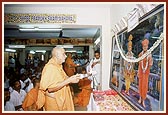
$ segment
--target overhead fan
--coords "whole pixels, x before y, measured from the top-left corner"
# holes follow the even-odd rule
[[[71,37],[63,36],[63,31],[61,30],[58,37],[61,39],[58,39],[59,44],[64,44],[69,43],[67,44],[71,43],[72,40]]]
[[[69,38],[71,37],[63,36],[63,31],[61,29],[59,36],[59,38]]]

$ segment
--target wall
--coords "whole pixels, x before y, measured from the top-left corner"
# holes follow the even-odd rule
[[[115,24],[119,22],[122,18],[127,16],[129,12],[131,12],[136,6],[136,4],[131,3],[133,4],[127,4],[123,3],[125,4],[112,4],[110,10],[110,17],[111,21],[110,19],[111,30],[113,28]],[[111,33],[112,35],[114,34],[112,33]]]
[[[5,12],[8,13],[46,13],[57,14],[61,13],[68,14],[76,14],[77,16],[77,21],[75,25],[94,25],[101,26],[102,28],[102,49],[102,55],[101,53],[102,59],[102,68],[105,68],[103,69],[102,70],[102,77],[103,75],[102,84],[102,89],[108,89],[109,87],[109,75],[110,65],[109,67],[110,61],[110,54],[109,50],[111,43],[109,42],[111,38],[110,33],[110,9],[109,5],[95,5],[91,6],[85,5],[72,5],[64,7],[64,5],[53,5],[53,3],[50,7],[50,5],[41,5],[43,6],[37,5],[31,5],[25,6],[25,5],[13,7],[11,6],[5,9]]]

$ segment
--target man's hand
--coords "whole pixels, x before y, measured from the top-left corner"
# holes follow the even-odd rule
[[[93,62],[93,64],[91,65],[92,69],[95,65],[100,63],[100,61],[96,61],[98,62]]]
[[[29,82],[30,81],[26,82],[26,87],[29,86]]]
[[[74,75],[68,78],[71,84],[72,83],[78,83],[80,79],[80,75],[79,74],[75,74],[77,75]]]
[[[94,63],[90,66],[93,68],[97,63],[98,62],[92,62]]]
[[[76,66],[75,67],[81,66],[79,65],[81,64],[76,64]]]

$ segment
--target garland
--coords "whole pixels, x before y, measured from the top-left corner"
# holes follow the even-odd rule
[[[148,57],[147,55],[147,60],[144,68],[143,60],[141,61],[142,65],[141,63],[143,72],[144,74],[147,69],[149,61],[148,63]]]
[[[142,57],[131,59],[127,58],[123,53],[121,48],[120,48],[118,39],[117,38],[117,33],[115,34],[115,38],[117,45],[117,46],[122,57],[122,58],[128,62],[138,62],[142,60],[147,56],[150,54],[151,54],[152,50],[153,52],[155,48],[160,44],[164,37],[163,33],[160,34],[162,35],[160,35],[158,40],[155,42],[151,48],[147,50],[148,51],[141,56]]]

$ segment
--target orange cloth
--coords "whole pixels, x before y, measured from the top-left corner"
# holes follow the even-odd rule
[[[91,86],[91,81],[89,79],[85,78],[83,80],[82,78],[79,82],[79,86],[83,89],[82,90],[78,95],[78,103],[79,105],[84,107],[88,105],[90,99],[90,95],[92,91]]]
[[[143,100],[147,99],[146,98],[146,96],[148,89],[148,79],[150,71],[150,67],[154,64],[153,63],[152,55],[151,54],[144,58],[144,59],[139,62],[138,72],[139,82],[139,93]],[[148,64],[147,68],[145,72],[146,73],[143,73],[142,66],[142,62],[143,60],[143,67],[145,67],[147,62],[148,61]],[[139,57],[143,55],[142,51],[139,55]],[[149,58],[148,59],[147,61],[147,57]]]
[[[69,77],[75,74],[76,71],[75,68],[76,65],[71,58],[67,57],[66,61],[65,59],[64,68],[65,72]]]
[[[50,96],[46,95],[45,101],[44,108],[46,111],[72,111],[74,110],[74,106],[72,98],[72,95],[68,84],[67,86],[65,86],[56,92],[52,93],[49,93]],[[42,72],[42,75],[40,83],[40,89],[45,90],[48,88],[51,88],[56,87],[58,82],[62,82],[63,81],[68,77],[65,76],[67,76],[62,67],[62,65],[57,64],[55,60],[54,59],[50,59],[48,63],[45,66]]]
[[[36,104],[38,92],[38,90],[34,88],[32,88],[27,94],[22,105],[22,109],[23,107],[24,111],[28,111],[37,110],[36,108]]]

